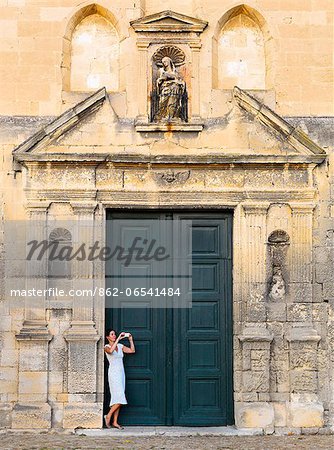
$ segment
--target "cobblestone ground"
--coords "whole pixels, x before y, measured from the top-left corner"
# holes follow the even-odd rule
[[[334,450],[334,436],[260,436],[238,437],[197,436],[177,437],[167,437],[161,436],[124,438],[106,437],[94,437],[60,434],[5,433],[0,435],[0,449],[3,450],[52,450],[77,450],[81,449],[108,450],[134,449],[143,450],[220,450],[228,450],[232,449],[245,450],[290,450],[288,449],[301,450],[307,449],[314,450]]]

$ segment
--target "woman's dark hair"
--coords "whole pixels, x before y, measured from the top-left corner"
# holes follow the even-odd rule
[[[109,336],[110,332],[113,331],[115,332],[117,338],[118,334],[118,332],[113,328],[111,328],[107,330],[106,336]]]

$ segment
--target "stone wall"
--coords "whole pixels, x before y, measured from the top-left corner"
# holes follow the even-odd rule
[[[67,0],[60,3],[52,0],[41,3],[22,0],[18,1],[0,2],[1,14],[1,91],[0,112],[5,115],[59,115],[67,98],[63,86],[66,69],[70,36],[76,24],[93,11],[87,7],[93,2],[80,3],[75,0]],[[253,19],[255,14],[268,41],[276,44],[268,50],[266,65],[271,77],[270,89],[275,89],[278,111],[284,115],[332,115],[332,104],[328,93],[331,89],[333,24],[332,23],[332,0],[322,0],[315,3],[304,0],[292,3],[288,0],[281,1],[265,0],[260,2],[248,2],[248,13]],[[220,34],[221,21],[236,4],[220,0],[175,2],[116,0],[112,2],[102,0],[98,3],[100,12],[116,27],[120,42],[120,51],[119,92],[126,93],[128,105],[121,115],[135,117],[138,113],[136,101],[138,95],[136,82],[138,75],[139,55],[136,49],[134,32],[129,26],[129,22],[145,14],[151,14],[168,9],[209,21],[202,38],[201,63],[202,94],[201,117],[219,116],[220,112],[215,108],[216,98],[224,95],[219,86],[218,92],[212,92],[215,74],[218,69],[213,50],[213,40]]]
[[[291,6],[291,1],[262,1],[259,13],[265,20],[263,32],[272,34],[275,45],[270,69],[272,84],[270,90],[255,93],[258,98],[288,117],[289,123],[298,126],[327,151],[328,156],[322,164],[275,163],[275,157],[298,158],[299,154],[283,140],[235,106],[231,91],[214,87],[213,37],[220,34],[221,19],[233,6],[228,2],[168,2],[169,8],[210,22],[201,36],[199,83],[200,113],[204,128],[202,132],[137,132],[134,125],[138,110],[138,71],[140,52],[136,45],[136,36],[128,21],[168,8],[162,1],[101,2],[100,14],[109,8],[120,40],[119,91],[110,93],[103,107],[45,149],[45,154],[77,155],[81,160],[43,162],[22,166],[13,162],[12,150],[39,129],[52,121],[60,112],[87,97],[88,93],[75,93],[64,90],[63,40],[82,18],[83,5],[67,0],[61,6],[51,1],[45,6],[22,0],[2,5],[2,80],[0,105],[1,175],[0,231],[1,275],[4,271],[3,221],[26,219],[31,214],[49,214],[102,221],[105,207],[213,207],[234,209],[234,366],[235,418],[237,427],[259,427],[267,431],[315,432],[333,427],[334,421],[334,177],[333,120],[325,115],[333,114],[329,92],[330,84],[332,30],[331,1],[319,1],[314,5],[305,0]],[[0,426],[18,428],[73,428],[77,426],[100,427],[102,423],[103,364],[100,338],[104,331],[104,310],[93,305],[89,316],[71,304],[45,303],[47,328],[37,330],[32,341],[21,325],[29,319],[23,305],[11,307],[0,275],[0,364]],[[77,377],[83,367],[76,357],[78,346],[87,363],[86,378]],[[268,239],[276,230],[285,231],[288,241],[281,235]],[[267,164],[254,162],[259,154]],[[144,83],[151,76],[144,71]],[[109,163],[102,159],[107,152]]]

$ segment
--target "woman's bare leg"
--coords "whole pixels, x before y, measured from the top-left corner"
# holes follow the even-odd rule
[[[121,406],[120,404],[117,410],[115,410],[113,418],[113,426],[115,426],[119,427],[120,425],[118,423],[118,418],[121,407]]]
[[[111,418],[114,413],[121,405],[119,404],[115,404],[111,406],[110,410],[106,416],[106,420],[107,424],[111,424],[110,423]]]

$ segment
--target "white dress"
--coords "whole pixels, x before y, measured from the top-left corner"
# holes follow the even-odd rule
[[[125,374],[123,362],[123,356],[124,356],[122,348],[124,346],[121,344],[117,344],[118,351],[114,350],[112,354],[106,353],[107,358],[109,362],[108,377],[109,386],[111,398],[110,401],[110,406],[117,404],[128,404],[125,395]],[[111,347],[108,343],[105,347]]]

